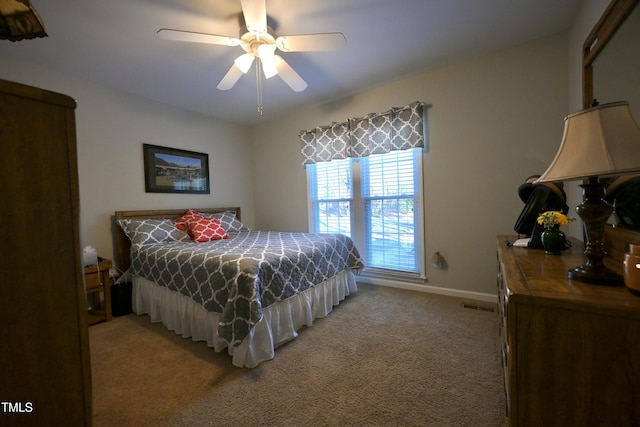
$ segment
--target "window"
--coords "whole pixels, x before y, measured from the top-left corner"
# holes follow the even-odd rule
[[[302,163],[308,170],[310,226],[312,232],[346,234],[354,240],[366,264],[365,274],[378,275],[401,275],[403,280],[411,278],[422,281],[425,277],[422,201],[422,151],[426,146],[426,104],[417,101],[403,107],[394,108],[382,113],[371,113],[364,117],[348,119],[342,122],[300,131]]]
[[[359,159],[341,159],[307,165],[309,182],[311,231],[322,233],[343,233],[353,238],[365,261],[366,269],[371,269],[423,275],[421,259],[422,238],[421,215],[422,197],[421,148],[417,148],[367,156]]]
[[[417,154],[422,150],[414,149],[369,156],[361,159],[362,199],[364,214],[365,257],[367,266],[371,267],[419,273],[419,247],[415,247],[419,239],[416,233],[418,231],[416,209],[420,204],[418,193],[419,186],[417,169],[420,162]]]
[[[338,233],[347,235],[351,237],[351,210],[353,189],[350,159],[346,159],[309,165],[309,177],[311,212],[311,228],[313,232],[322,233]]]

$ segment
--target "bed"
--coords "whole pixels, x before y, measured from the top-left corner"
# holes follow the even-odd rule
[[[115,212],[116,225],[117,267],[125,273],[119,280],[132,282],[132,308],[138,314],[149,314],[151,322],[162,322],[167,328],[195,341],[204,341],[217,352],[228,351],[234,366],[251,368],[274,357],[276,347],[297,337],[299,328],[312,325],[314,319],[328,315],[344,298],[357,290],[355,276],[364,266],[351,239],[343,235],[296,233],[250,230],[241,223],[240,207],[122,211]],[[202,224],[206,224],[206,233],[200,233]]]

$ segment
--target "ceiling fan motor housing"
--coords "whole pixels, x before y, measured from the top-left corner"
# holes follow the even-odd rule
[[[273,34],[274,33],[271,27],[267,27],[267,32],[261,32],[261,33],[249,31],[245,26],[240,31],[240,45],[244,51],[256,57],[260,57],[258,50],[261,45],[268,45],[274,52],[276,48],[276,40]]]

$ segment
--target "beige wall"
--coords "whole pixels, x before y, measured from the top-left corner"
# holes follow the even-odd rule
[[[565,116],[581,108],[582,43],[608,5],[610,0],[585,0],[568,33],[548,38],[425,74],[309,109],[253,129],[256,224],[259,228],[304,231],[308,230],[306,176],[300,164],[298,131],[320,125],[421,100],[433,105],[428,111],[429,149],[424,155],[425,217],[426,256],[428,261],[435,250],[440,251],[448,260],[449,270],[434,269],[427,261],[428,290],[443,293],[474,296],[490,300],[495,292],[495,234],[514,234],[513,226],[523,206],[517,195],[517,186],[530,175],[543,172],[551,162],[560,144]],[[576,182],[565,183],[571,216],[581,200],[581,191]],[[582,238],[581,221],[574,221],[568,230],[570,235]]]
[[[517,195],[517,187],[530,175],[542,172],[553,158],[562,134],[562,119],[568,109],[566,36],[558,35],[453,66],[420,75],[328,104],[312,108],[255,128],[253,135],[256,223],[259,228],[307,231],[307,196],[305,172],[301,165],[297,135],[300,130],[409,103],[416,100],[432,104],[428,111],[429,147],[423,157],[424,165],[426,256],[429,260],[434,251],[440,251],[448,261],[448,270],[433,269],[427,262],[429,285],[441,292],[459,290],[490,295],[495,293],[496,259],[495,238],[496,234],[512,234],[514,224],[523,206]]]
[[[24,83],[67,94],[78,100],[77,121],[81,211],[81,245],[94,245],[102,256],[113,256],[111,217],[116,210],[238,205],[243,208],[243,221],[256,228],[307,231],[306,175],[300,163],[297,131],[419,100],[432,104],[428,112],[429,147],[423,158],[424,166],[427,259],[437,249],[447,258],[449,270],[435,270],[427,263],[430,289],[445,293],[461,291],[491,297],[495,292],[495,234],[513,233],[513,225],[523,205],[515,190],[528,175],[542,172],[554,157],[562,134],[562,117],[581,107],[580,59],[581,43],[606,6],[609,0],[585,0],[570,32],[424,74],[303,111],[255,128],[245,128],[118,92],[3,57],[0,78]],[[210,158],[212,195],[145,194],[141,146],[143,142],[209,153]],[[576,185],[567,187],[572,209],[581,199]],[[576,223],[573,235],[582,234]]]
[[[246,128],[111,90],[6,58],[2,58],[0,78],[34,86],[66,94],[77,100],[76,123],[80,198],[81,246],[93,245],[101,256],[113,259],[113,241],[112,216],[116,210],[155,209],[218,206],[242,206],[243,221],[253,226],[253,194],[251,168],[251,148]],[[205,153],[209,155],[211,187],[211,195],[184,195],[145,193],[142,152],[142,142]]]

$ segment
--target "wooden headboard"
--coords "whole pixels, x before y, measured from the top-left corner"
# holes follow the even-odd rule
[[[146,210],[124,211],[115,211],[115,218],[116,222],[115,226],[116,240],[117,267],[124,272],[129,269],[131,263],[130,252],[131,242],[122,229],[117,223],[118,220],[123,219],[137,220],[146,219],[175,219],[179,218],[186,213],[188,209],[167,209],[163,210]],[[204,213],[216,213],[228,211],[235,211],[237,220],[241,220],[240,207],[222,207],[220,208],[193,208],[194,210]]]

